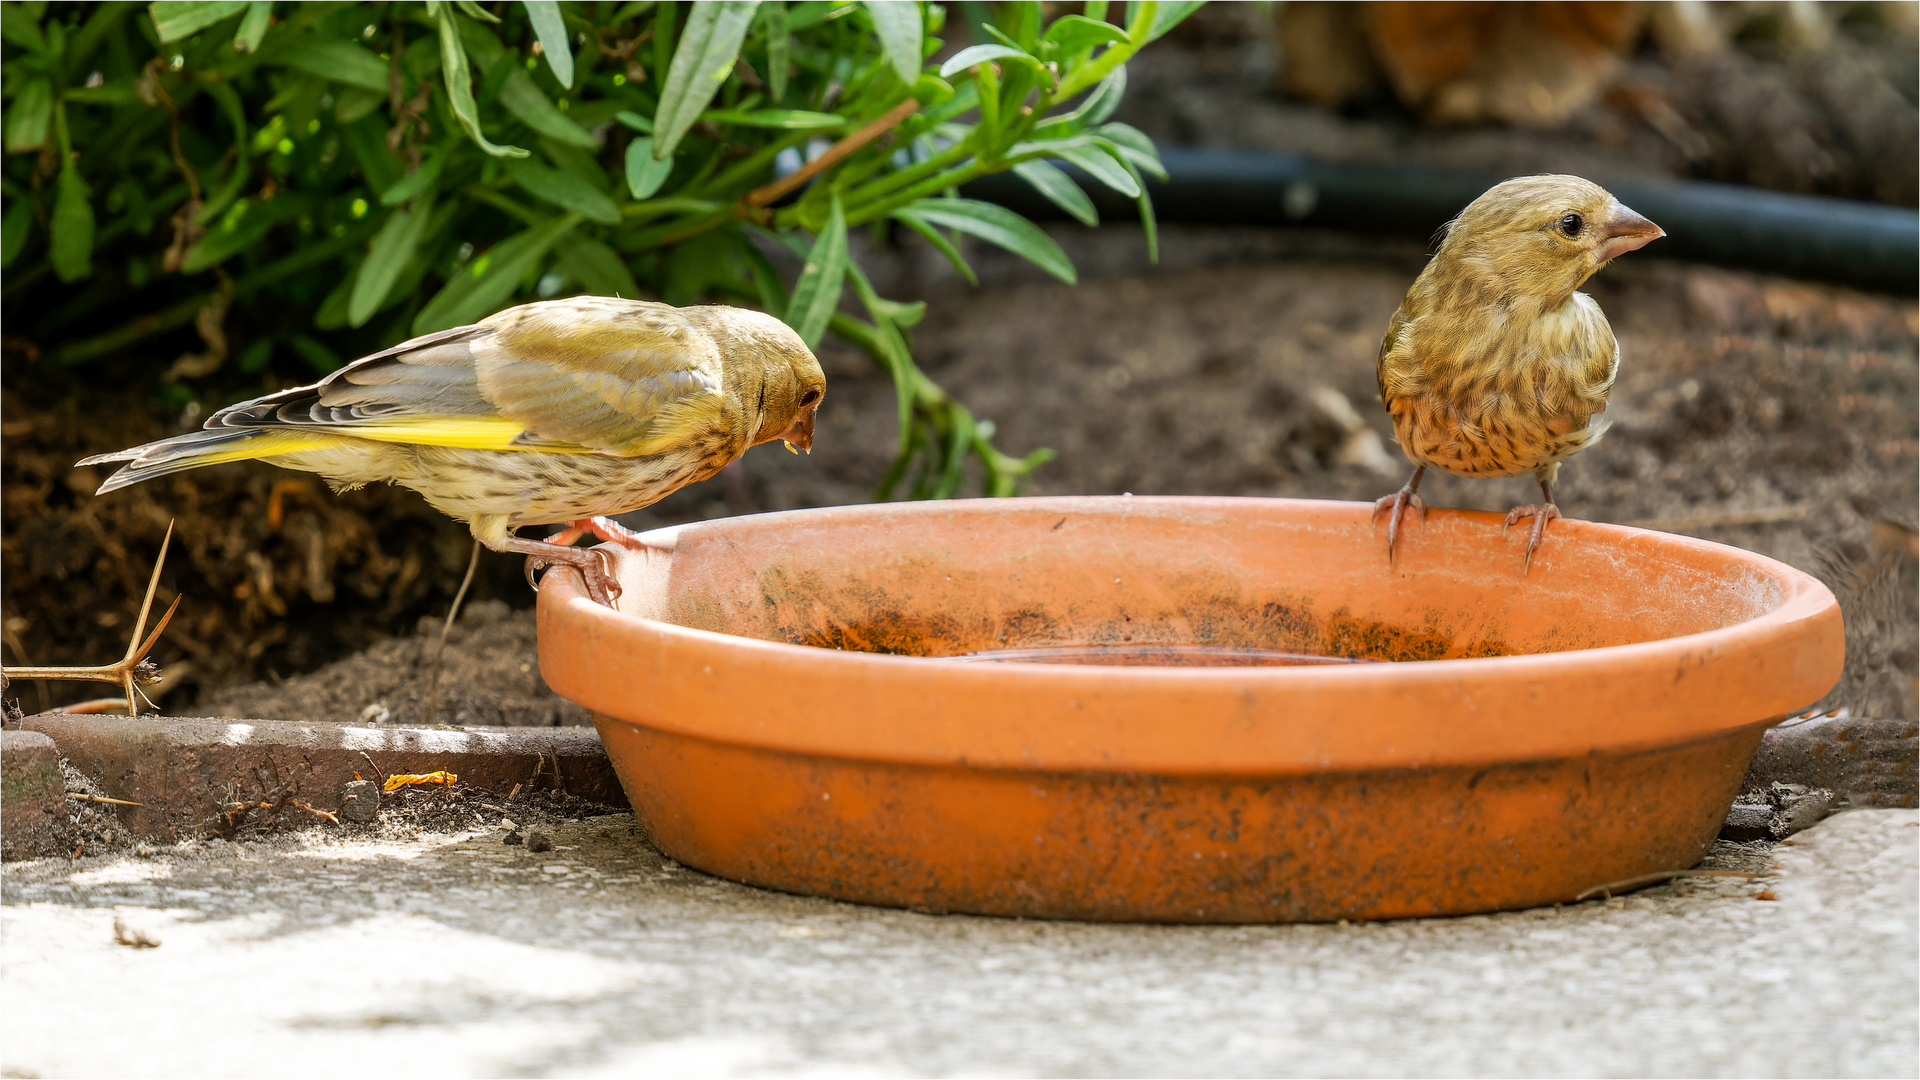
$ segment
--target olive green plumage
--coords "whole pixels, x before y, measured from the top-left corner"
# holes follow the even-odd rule
[[[323,476],[338,490],[386,480],[414,489],[441,511],[468,523],[476,538],[494,550],[518,550],[508,539],[518,526],[576,522],[647,506],[682,486],[713,475],[751,446],[781,438],[807,449],[826,380],[814,355],[786,325],[763,313],[721,306],[681,307],[593,296],[522,304],[470,326],[419,337],[357,361],[317,382],[232,406],[210,417],[203,430],[81,462],[125,461],[99,492],[202,465],[254,458]]]

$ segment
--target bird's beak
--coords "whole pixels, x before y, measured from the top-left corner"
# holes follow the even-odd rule
[[[786,442],[790,451],[796,453],[802,450],[810,452],[813,439],[816,408],[808,407],[777,437]]]
[[[1602,232],[1602,240],[1595,248],[1595,258],[1600,263],[1605,263],[1624,254],[1640,248],[1653,240],[1667,235],[1659,226],[1624,205],[1619,205]]]

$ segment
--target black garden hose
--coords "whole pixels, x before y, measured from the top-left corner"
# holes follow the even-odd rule
[[[1595,177],[1626,204],[1661,225],[1669,235],[1645,253],[1832,282],[1909,295],[1920,289],[1920,213],[1908,208],[1698,181],[1611,180]],[[1296,226],[1429,237],[1501,176],[1442,172],[1413,167],[1326,164],[1296,155],[1253,151],[1166,147],[1160,152],[1170,180],[1148,182],[1159,220],[1186,224]],[[1064,215],[1015,174],[1003,173],[968,184],[965,194],[1004,205],[1037,219],[1061,219]],[[1127,221],[1135,215],[1133,203],[1074,169],[1067,169],[1094,199],[1104,221]]]

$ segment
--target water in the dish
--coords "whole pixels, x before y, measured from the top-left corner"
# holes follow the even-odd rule
[[[1129,644],[1075,645],[987,650],[944,658],[956,662],[1004,662],[1120,666],[1197,667],[1252,667],[1336,665],[1381,662],[1374,660],[1249,648],[1184,644]]]

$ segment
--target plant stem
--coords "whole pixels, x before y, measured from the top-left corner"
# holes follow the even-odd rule
[[[928,180],[858,212],[847,214],[849,228],[884,217],[901,207],[916,200],[963,184],[976,177],[1000,170],[990,168],[977,160],[967,166]]]
[[[1054,102],[1067,99],[1099,83],[1118,66],[1147,44],[1157,12],[1158,0],[1142,0],[1135,14],[1133,25],[1128,28],[1129,40],[1124,43],[1115,43],[1107,47],[1100,56],[1066,77],[1055,91],[1042,97],[1042,104],[1048,107]]]
[[[969,156],[973,152],[967,142],[959,142],[937,153],[924,162],[874,180],[845,194],[843,198],[845,205],[853,207],[934,174],[952,164]]]

